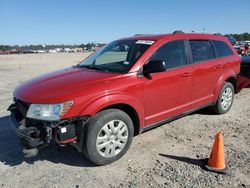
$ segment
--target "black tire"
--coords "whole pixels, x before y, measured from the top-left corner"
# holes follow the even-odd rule
[[[230,110],[234,100],[234,86],[229,82],[225,82],[220,92],[218,99],[216,103],[212,108],[215,113],[221,115],[219,114],[224,114],[228,112]],[[231,91],[232,95],[232,98],[230,103],[225,109],[225,107],[222,103],[223,99],[223,95],[226,90]]]
[[[98,113],[90,118],[87,129],[83,151],[84,155],[90,160],[94,163],[98,165],[106,165],[111,163],[119,159],[126,153],[130,146],[132,142],[134,131],[133,123],[131,119],[125,112],[118,109],[108,109]],[[97,149],[98,145],[97,140],[101,134],[105,134],[105,138],[108,137],[108,141],[106,140],[101,144],[105,143],[109,143],[108,146],[108,150],[105,146],[105,150]],[[125,129],[125,135],[127,142],[123,142],[118,138],[119,132],[123,131]],[[116,131],[106,134],[106,129],[109,128],[108,130],[111,131],[110,123],[116,128]],[[113,153],[113,149],[118,153],[113,156],[108,157]],[[117,142],[123,145],[122,149],[117,146]],[[118,129],[121,122],[122,128]],[[124,135],[120,134],[120,136],[124,136]],[[112,148],[110,150],[110,147],[114,147]],[[107,157],[105,151],[106,153],[107,149]],[[116,134],[116,138],[114,134]]]

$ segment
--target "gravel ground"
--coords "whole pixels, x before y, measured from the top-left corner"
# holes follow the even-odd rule
[[[22,154],[19,141],[9,124],[8,119],[9,114],[6,110],[8,106],[12,101],[12,93],[15,87],[24,81],[40,74],[75,64],[81,60],[86,54],[77,53],[67,54],[48,54],[4,55],[0,56],[0,175],[0,187],[85,187],[204,187],[250,187],[250,101],[250,88],[246,88],[239,93],[236,97],[232,108],[230,112],[224,115],[216,116],[204,110],[192,114],[147,132],[135,137],[129,151],[123,158],[116,162],[106,166],[96,167],[72,147],[68,146],[62,148],[54,144],[47,148],[41,151],[37,157],[30,159],[25,159]],[[204,169],[205,160],[210,154],[215,135],[217,131],[222,131],[224,136],[226,162],[228,169],[227,175],[219,175],[215,173],[209,172]]]

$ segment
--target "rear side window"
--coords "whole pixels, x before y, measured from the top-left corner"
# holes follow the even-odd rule
[[[214,39],[213,43],[216,49],[218,57],[223,57],[233,55],[233,51],[231,49],[225,42],[221,41],[215,41]]]
[[[192,52],[193,62],[196,63],[202,61],[204,61],[215,58],[215,54],[213,46],[211,42],[207,40],[190,40],[190,45]]]
[[[167,43],[162,46],[154,53],[150,59],[150,61],[155,60],[161,60],[165,62],[166,68],[167,69],[172,69],[186,65],[186,59],[185,52],[184,41],[182,40],[177,40],[179,41],[175,41]]]

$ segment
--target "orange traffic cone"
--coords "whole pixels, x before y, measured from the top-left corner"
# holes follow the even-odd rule
[[[210,171],[216,172],[219,173],[226,173],[225,170],[226,168],[224,154],[224,148],[223,137],[221,132],[218,132],[215,139],[212,150],[210,157],[208,160],[208,165],[207,163],[206,168]]]

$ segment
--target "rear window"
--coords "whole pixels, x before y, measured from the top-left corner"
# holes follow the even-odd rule
[[[215,58],[215,55],[213,46],[210,41],[206,40],[190,40],[190,45],[192,52],[193,62],[195,63],[199,62],[204,61]]]
[[[233,51],[231,49],[225,42],[221,41],[213,41],[213,43],[216,49],[218,57],[223,57],[233,55]]]

